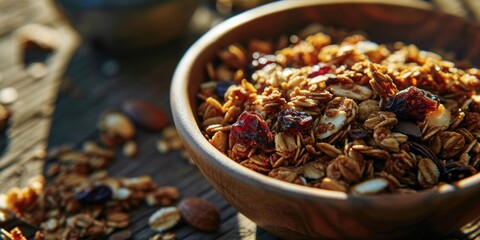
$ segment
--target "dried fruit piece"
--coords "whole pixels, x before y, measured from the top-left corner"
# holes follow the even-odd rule
[[[169,122],[167,114],[160,108],[154,104],[148,101],[142,100],[131,100],[124,102],[122,106],[122,110],[136,123],[140,126],[149,130],[154,131],[159,131],[168,126]]]
[[[327,74],[328,73],[332,73],[334,69],[333,66],[334,65],[329,65],[322,63],[315,65],[309,70],[307,77],[309,78],[313,78],[318,76]]]
[[[422,121],[428,113],[436,110],[439,104],[438,99],[435,95],[425,90],[419,88],[412,86],[399,92],[392,98],[388,102],[385,109],[394,113],[398,118],[402,118],[410,120]]]
[[[220,81],[216,83],[215,87],[215,91],[216,95],[222,98],[222,100],[224,96],[230,86],[235,85],[235,83],[230,81]]]
[[[211,232],[215,231],[218,229],[220,222],[220,217],[219,212],[216,207],[201,198],[195,197],[185,198],[179,203],[178,207],[184,220],[190,225],[195,228],[202,231]]]
[[[454,162],[446,162],[443,168],[443,172],[442,179],[447,182],[450,183],[463,179],[467,177],[471,176],[476,173],[475,169],[469,166],[465,166],[457,162],[452,161]]]
[[[277,117],[277,132],[284,132],[292,134],[299,132],[303,133],[311,129],[313,125],[313,119],[311,115],[307,113],[298,111],[294,109],[287,109],[280,111]]]
[[[180,212],[178,208],[173,206],[171,207],[165,207],[160,209],[152,214],[149,218],[149,225],[151,229],[160,232],[162,232],[172,228],[178,224],[181,218],[181,216]]]
[[[239,117],[237,121],[232,125],[231,132],[231,136],[234,143],[240,143],[248,147],[257,146],[265,149],[272,148],[274,143],[274,139],[272,134],[268,126],[264,120],[257,114],[253,112],[243,112]]]
[[[112,191],[110,187],[106,185],[99,185],[93,187],[84,189],[81,191],[75,194],[75,199],[82,203],[87,204],[103,203],[109,201],[112,197]]]

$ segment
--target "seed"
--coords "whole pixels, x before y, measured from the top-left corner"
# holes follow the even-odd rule
[[[132,100],[123,102],[122,109],[135,123],[144,128],[153,131],[159,131],[165,128],[169,123],[168,117],[166,113],[161,109],[157,106],[150,102],[143,100]]]
[[[180,212],[177,207],[168,207],[162,208],[157,211],[150,216],[149,220],[149,224],[151,229],[159,232],[162,232],[172,228],[178,224],[181,218],[181,216]]]

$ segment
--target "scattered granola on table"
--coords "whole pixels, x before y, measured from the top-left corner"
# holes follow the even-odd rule
[[[253,39],[245,45],[233,44],[219,51],[217,60],[207,65],[207,81],[201,85],[198,95],[201,101],[197,112],[203,133],[213,146],[241,165],[274,178],[301,185],[356,194],[410,193],[463,179],[477,173],[480,169],[480,97],[476,95],[480,89],[478,69],[455,64],[432,52],[419,50],[416,46],[398,42],[389,45],[375,43],[360,35],[352,35],[344,37],[318,32],[303,38],[296,36],[282,37],[276,42]]]
[[[160,187],[147,175],[130,178],[110,176],[106,171],[102,170],[114,156],[113,151],[103,148],[88,141],[84,146],[84,150],[76,151],[69,148],[61,148],[47,158],[50,168],[47,168],[47,174],[52,180],[46,184],[43,177],[34,178],[29,185],[21,189],[13,189],[1,197],[1,208],[7,209],[14,212],[16,216],[27,223],[41,228],[46,239],[78,239],[87,237],[92,238],[103,238],[117,230],[129,228],[130,222],[129,211],[146,203],[151,206],[165,206],[172,205],[180,197],[176,188],[167,186]]]
[[[6,222],[15,216],[21,220],[39,229],[35,235],[35,239],[113,239],[126,239],[132,237],[129,212],[143,205],[160,208],[177,208],[173,206],[180,198],[180,194],[177,188],[173,186],[158,186],[149,175],[145,175],[131,178],[110,176],[105,169],[115,157],[115,148],[120,148],[123,144],[123,152],[126,157],[134,157],[137,153],[137,143],[133,140],[136,130],[128,115],[118,112],[107,112],[102,115],[99,122],[100,134],[100,141],[105,147],[93,141],[87,141],[83,143],[82,149],[76,150],[67,146],[53,149],[47,154],[40,154],[39,158],[45,160],[45,176],[34,177],[26,187],[10,189],[7,193],[0,194],[0,222]],[[164,130],[164,136],[175,142],[171,150],[178,150],[182,147],[174,127],[170,127]],[[5,239],[26,239],[18,227],[9,232],[5,230],[1,233]],[[151,239],[175,239],[175,233],[161,233],[152,235]],[[181,216],[178,210],[178,217],[177,222],[171,223],[171,227],[179,223]],[[156,222],[165,221],[158,218]],[[130,110],[135,113],[131,105]]]

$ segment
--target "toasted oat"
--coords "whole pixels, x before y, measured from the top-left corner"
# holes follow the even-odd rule
[[[400,193],[411,193],[445,183],[449,183],[477,173],[480,169],[480,103],[477,94],[480,90],[479,71],[475,68],[464,69],[434,53],[420,50],[416,46],[397,43],[391,45],[377,44],[368,40],[365,36],[315,32],[324,29],[315,27],[292,38],[289,46],[284,37],[276,47],[269,41],[254,39],[244,47],[239,44],[233,44],[220,51],[217,63],[207,65],[208,81],[201,85],[198,95],[200,99],[198,114],[204,135],[216,148],[241,165],[274,178],[293,183],[319,188],[361,194]],[[244,144],[233,139],[230,133],[242,112],[255,112],[265,122],[274,138],[275,145],[269,147],[259,147],[255,144]],[[277,118],[281,112],[291,110],[310,116],[311,128],[296,127],[297,131],[284,133],[285,125],[303,124],[292,121],[282,122]],[[225,92],[217,96],[216,85],[226,81],[230,82]],[[161,148],[168,149],[167,143],[162,143]]]

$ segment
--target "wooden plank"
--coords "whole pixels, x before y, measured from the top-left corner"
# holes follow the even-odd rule
[[[0,161],[0,168],[3,172],[0,176],[0,181],[7,184],[0,185],[0,191],[5,191],[12,185],[23,186],[30,177],[43,173],[41,166],[29,162],[28,155],[38,148],[45,148],[51,120],[49,116],[39,116],[38,112],[52,107],[60,81],[59,80],[67,65],[68,61],[79,41],[77,36],[59,13],[51,0],[6,0],[0,2],[0,50],[2,54],[0,58],[0,74],[2,75],[1,88],[12,87],[18,91],[20,100],[9,106],[12,110],[11,123],[7,132],[9,140],[9,146]],[[43,24],[37,29],[53,29],[61,39],[55,49],[52,57],[46,63],[49,71],[42,79],[34,79],[27,74],[22,62],[22,52],[19,35],[31,34],[26,26],[30,24]],[[32,41],[36,41],[33,37]]]

